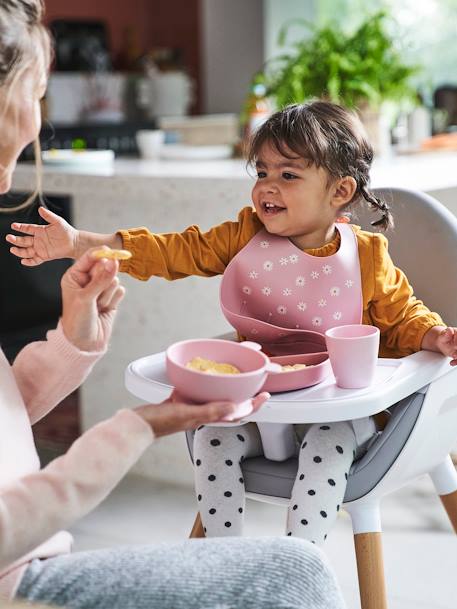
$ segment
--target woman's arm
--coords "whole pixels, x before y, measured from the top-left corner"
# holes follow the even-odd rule
[[[135,411],[122,410],[110,419],[95,426],[80,437],[63,456],[53,461],[43,470],[23,477],[0,490],[0,570],[14,562],[31,551],[61,529],[66,527],[95,508],[117,484],[149,445],[155,436],[159,437],[195,428],[202,424],[233,420],[234,404],[221,402],[202,405],[191,405],[177,402],[179,396],[173,396],[162,404],[151,404],[138,407]],[[258,410],[270,395],[262,392],[252,400],[252,412]]]
[[[0,490],[0,570],[29,552],[58,532],[89,512],[104,499],[136,461],[153,440],[153,433],[150,425],[132,411],[122,410],[110,419],[95,426],[78,439],[66,454],[54,460],[45,469],[23,477]]]
[[[47,340],[32,343],[23,348],[14,361],[12,368],[15,379],[27,409],[32,425],[42,418],[64,398],[81,385],[98,359],[103,355],[104,351],[86,352],[81,351],[68,341],[59,322],[57,329],[47,332]]]
[[[99,357],[104,353],[110,336],[116,308],[124,294],[124,290],[120,285],[116,275],[118,268],[117,261],[93,259],[91,249],[75,263],[65,274],[62,279],[62,296],[63,308],[62,317],[57,330],[48,333],[48,340],[30,344],[19,353],[13,365],[13,372],[27,408],[32,424],[42,417],[69,393],[81,384]]]

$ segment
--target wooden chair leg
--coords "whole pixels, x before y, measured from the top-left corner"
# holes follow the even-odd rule
[[[359,533],[354,535],[354,540],[357,564],[361,605],[362,609],[387,609],[387,602],[384,573],[383,557],[382,552],[382,537],[380,532],[372,532],[368,533]]]
[[[455,533],[457,534],[457,491],[447,494],[440,495],[440,499],[446,511]]]
[[[204,530],[202,525],[200,513],[198,512],[193,526],[189,537],[192,538],[204,538],[205,536]]]

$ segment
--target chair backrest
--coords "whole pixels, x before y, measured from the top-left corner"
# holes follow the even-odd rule
[[[405,272],[417,298],[421,299],[433,311],[437,311],[448,325],[457,325],[457,217],[433,197],[422,192],[396,188],[374,189],[375,194],[390,204],[396,227],[385,235],[389,241],[389,251],[395,265]],[[360,225],[367,230],[376,231],[375,227],[370,226],[370,222],[376,219],[376,213],[365,207],[358,210],[353,222]]]

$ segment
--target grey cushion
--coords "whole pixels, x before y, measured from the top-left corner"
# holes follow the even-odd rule
[[[419,393],[405,398],[391,408],[391,417],[385,429],[375,437],[364,456],[353,464],[350,471],[344,501],[348,502],[360,498],[374,488],[391,467],[408,439],[415,424],[425,396]],[[284,498],[290,498],[298,467],[298,458],[291,458],[282,462],[271,461],[263,457],[248,458],[243,462],[242,467],[246,490],[258,494]],[[192,458],[193,432],[187,432],[187,440],[190,453]]]

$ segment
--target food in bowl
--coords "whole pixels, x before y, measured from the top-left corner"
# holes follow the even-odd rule
[[[125,260],[129,259],[133,256],[130,251],[121,249],[100,249],[91,253],[94,258],[102,259],[103,258],[117,260]]]
[[[289,364],[281,365],[281,372],[288,372],[300,370],[309,367],[305,364],[301,363],[297,363],[295,364]]]
[[[222,363],[198,356],[197,356],[187,362],[186,367],[191,369],[210,374],[240,374],[240,370],[235,366],[231,364],[227,363]]]

